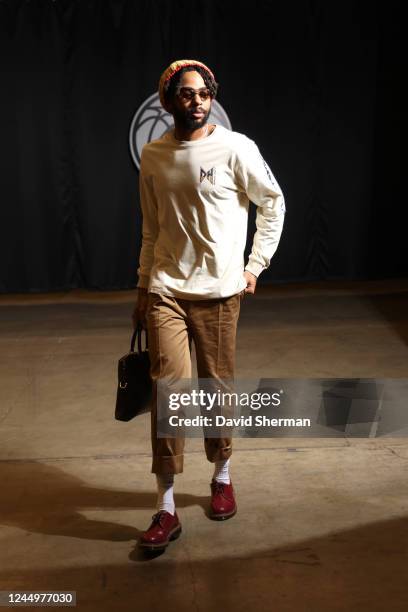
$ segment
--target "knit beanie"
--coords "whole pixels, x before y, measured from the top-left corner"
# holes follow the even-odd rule
[[[165,103],[164,96],[164,87],[166,82],[177,72],[181,69],[187,66],[199,66],[205,69],[209,73],[211,77],[215,80],[214,76],[210,69],[206,65],[199,61],[195,60],[184,59],[182,60],[177,60],[170,64],[162,74],[160,78],[159,85],[159,92],[160,102],[164,108]]]

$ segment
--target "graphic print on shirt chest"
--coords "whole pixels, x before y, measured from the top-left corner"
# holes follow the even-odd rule
[[[231,194],[230,190],[234,188],[234,177],[225,156],[207,156],[206,159],[197,160],[194,170],[196,188],[198,193],[205,197],[224,200],[230,198]]]
[[[217,168],[213,167],[206,171],[200,165],[200,183],[201,183],[206,179],[213,185],[215,185],[216,175],[216,169]]]

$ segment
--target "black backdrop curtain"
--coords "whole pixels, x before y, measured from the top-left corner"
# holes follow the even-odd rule
[[[1,224],[0,293],[60,290],[71,288],[123,289],[135,287],[141,236],[141,222],[138,197],[138,173],[128,149],[129,127],[137,107],[156,90],[160,73],[174,59],[194,57],[210,65],[220,84],[219,100],[231,120],[232,128],[254,139],[278,179],[286,196],[287,216],[281,243],[269,269],[260,276],[261,282],[322,279],[384,278],[406,275],[408,266],[406,231],[406,187],[403,183],[407,103],[402,94],[405,77],[405,24],[400,3],[300,1],[248,0],[0,0],[1,130],[0,146],[1,164]],[[248,246],[253,233],[255,208],[251,206]]]

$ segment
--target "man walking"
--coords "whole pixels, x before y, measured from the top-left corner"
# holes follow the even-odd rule
[[[158,492],[157,511],[150,526],[139,539],[139,546],[149,550],[163,549],[181,533],[181,526],[175,507],[173,492],[174,475],[183,472],[184,438],[157,438],[157,380],[164,377],[174,380],[191,377],[190,339],[194,340],[198,378],[234,379],[236,333],[241,301],[245,294],[254,294],[258,275],[267,268],[277,248],[282,231],[285,207],[282,191],[254,142],[245,136],[218,125],[208,124],[212,101],[216,96],[218,85],[210,69],[197,60],[181,60],[172,63],[161,75],[159,86],[161,104],[174,118],[175,127],[161,138],[144,145],[141,157],[140,190],[143,219],[142,242],[138,272],[138,299],[133,315],[134,326],[140,324],[147,329],[153,386],[153,396],[151,416],[152,472],[156,474]],[[206,457],[214,466],[211,488],[210,519],[223,520],[235,516],[237,506],[229,473],[232,441],[230,437],[204,438]],[[244,251],[246,243],[249,200],[257,206],[256,231],[249,260],[244,268]]]

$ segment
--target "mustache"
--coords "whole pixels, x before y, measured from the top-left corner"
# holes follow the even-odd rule
[[[195,108],[197,109],[194,109],[190,111],[188,111],[188,114],[193,115],[195,113],[201,113],[206,114],[206,111],[204,109],[200,108]]]

